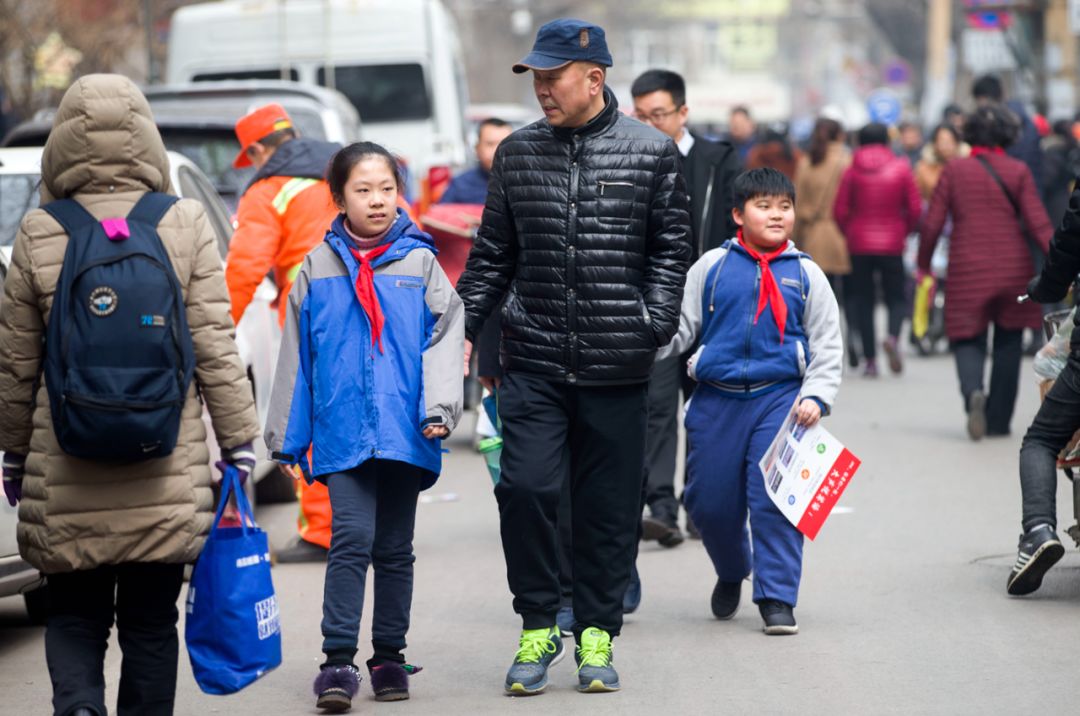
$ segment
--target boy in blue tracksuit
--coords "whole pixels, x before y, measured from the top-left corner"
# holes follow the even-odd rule
[[[408,676],[419,669],[406,664],[403,654],[410,617],[414,559],[412,542],[418,492],[433,485],[441,470],[440,440],[451,432],[461,416],[464,337],[464,306],[437,262],[432,238],[418,229],[395,205],[402,183],[394,158],[381,146],[366,142],[350,145],[334,155],[327,174],[332,196],[341,212],[326,234],[324,243],[307,255],[292,289],[266,427],[266,441],[274,459],[286,465],[303,464],[305,476],[327,484],[333,515],[324,591],[322,630],[325,661],[313,685],[319,708],[334,712],[348,710],[361,680],[355,659],[368,565],[373,566],[375,585],[371,659],[366,662],[376,700],[408,699]],[[310,446],[313,464],[306,466]]]
[[[811,426],[831,409],[841,380],[843,351],[837,302],[824,273],[807,255],[796,250],[790,240],[794,221],[795,190],[782,173],[768,168],[745,172],[735,179],[733,217],[740,228],[737,237],[704,254],[688,272],[678,333],[658,357],[680,354],[699,341],[700,346],[688,363],[688,372],[699,383],[684,418],[689,440],[687,487],[683,496],[688,513],[699,530],[718,577],[711,601],[712,612],[719,619],[732,619],[739,605],[742,580],[753,571],[753,594],[769,635],[798,633],[794,613],[801,573],[802,535],[771,502],[758,464],[798,398],[798,422]]]

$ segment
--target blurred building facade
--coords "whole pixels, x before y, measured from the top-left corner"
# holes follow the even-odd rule
[[[670,0],[664,4],[646,0],[625,0],[619,3],[554,0],[445,0],[459,19],[467,48],[473,48],[468,60],[471,97],[477,102],[533,102],[529,83],[511,74],[509,66],[529,50],[536,28],[552,18],[571,15],[604,25],[615,62],[608,79],[625,103],[630,82],[640,72],[652,67],[672,68],[685,76],[694,120],[707,126],[725,122],[731,105],[746,104],[763,121],[804,120],[829,107],[853,127],[869,119],[866,98],[877,91],[891,94],[903,105],[902,117],[934,123],[948,102],[971,107],[970,86],[977,76],[989,71],[1001,75],[1011,96],[1045,110],[1051,118],[1073,116],[1080,93],[1077,83],[1077,43],[1080,32],[1080,0]],[[932,22],[935,11],[948,22]]]
[[[693,122],[704,125],[723,125],[732,106],[745,103],[762,121],[805,121],[827,106],[854,127],[867,119],[866,100],[873,92],[886,92],[902,103],[904,115],[932,123],[947,102],[971,107],[970,84],[982,72],[1000,73],[1011,96],[1043,110],[1050,119],[1073,118],[1079,101],[1077,40],[1080,35],[1080,0],[666,0],[443,0],[457,19],[465,49],[471,98],[478,103],[509,102],[535,106],[529,80],[512,74],[509,67],[529,50],[537,27],[556,17],[574,16],[604,25],[615,62],[608,79],[622,102],[629,102],[628,86],[639,73],[654,66],[677,70],[687,79]],[[0,106],[22,115],[53,103],[70,78],[93,71],[117,71],[149,84],[162,78],[172,12],[187,0],[0,0]],[[265,2],[365,2],[361,0],[261,0]]]

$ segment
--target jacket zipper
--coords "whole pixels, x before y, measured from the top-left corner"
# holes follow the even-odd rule
[[[742,373],[742,380],[745,392],[749,393],[751,388],[747,385],[750,354],[751,334],[754,312],[754,302],[752,302],[748,311],[747,324],[744,346],[744,365]],[[760,291],[761,271],[760,265],[756,265],[755,289],[754,294],[757,298]]]
[[[365,360],[364,370],[368,384],[373,389],[364,391],[367,401],[369,412],[374,418],[374,434],[377,439],[380,434],[380,415],[373,397],[375,381],[374,376],[374,367],[375,353],[378,349],[378,345],[372,342],[372,329],[355,292],[356,280],[351,270],[351,266],[337,247],[331,242],[335,249],[334,253],[346,268],[347,276],[352,288],[350,292],[355,299],[362,315],[361,324],[366,327],[366,333],[360,338],[365,339],[367,361]],[[378,264],[372,263],[373,283],[376,270],[385,264],[397,259],[391,256],[393,252],[389,251],[385,254],[377,258]],[[382,454],[380,449],[373,445],[368,451],[368,457],[376,457]],[[342,239],[341,242],[346,254],[352,256]],[[357,262],[357,274],[360,266]],[[317,362],[313,360],[313,366]]]
[[[705,253],[706,237],[710,234],[712,216],[711,209],[711,197],[713,192],[716,170],[715,164],[710,167],[709,177],[705,194],[703,212],[700,233],[696,240],[697,246],[697,258],[699,258]]]
[[[571,138],[570,147],[570,165],[568,195],[569,200],[568,213],[566,263],[567,277],[567,331],[568,369],[566,377],[568,382],[575,383],[577,379],[578,359],[578,350],[576,328],[576,243],[578,187],[580,180],[580,172],[578,164],[578,141],[576,136]]]
[[[720,273],[727,258],[732,249],[728,249],[717,263],[718,263],[714,276],[710,293],[709,313],[713,313],[715,308],[715,302],[716,290]]]

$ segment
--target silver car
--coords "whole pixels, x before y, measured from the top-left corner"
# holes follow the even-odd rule
[[[261,425],[265,423],[266,414],[280,339],[277,311],[273,304],[278,292],[272,281],[265,279],[237,327],[237,345],[251,382]],[[0,148],[0,280],[5,279],[15,238],[23,216],[38,206],[42,147]],[[0,497],[0,597],[23,593],[32,620],[39,621],[44,618],[44,601],[39,574],[19,557],[16,539],[17,510]],[[233,230],[228,211],[207,177],[191,160],[176,152],[169,151],[171,184],[178,195],[199,200],[204,206],[218,239],[219,249],[224,262]],[[268,475],[279,475],[267,458],[262,441],[255,441],[259,460],[252,483]],[[217,460],[220,452],[210,426],[208,413],[204,410],[212,463]]]

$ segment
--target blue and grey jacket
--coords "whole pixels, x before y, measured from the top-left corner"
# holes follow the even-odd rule
[[[264,437],[274,459],[285,464],[301,464],[309,478],[349,470],[375,457],[413,464],[430,473],[421,488],[431,487],[441,470],[441,441],[422,437],[423,427],[442,424],[453,431],[462,413],[464,318],[463,305],[437,261],[432,238],[419,230],[401,211],[386,240],[394,246],[373,262],[375,290],[386,320],[381,336],[382,352],[372,344],[370,324],[355,292],[359,264],[348,249],[350,243],[339,216],[320,244],[305,259],[291,292]],[[312,464],[308,468],[307,451],[312,447]]]
[[[760,268],[736,240],[729,240],[720,247],[706,252],[688,271],[678,331],[672,342],[661,351],[658,357],[681,354],[700,340],[700,345],[689,361],[689,376],[733,395],[750,398],[794,382],[802,382],[802,396],[816,398],[827,414],[836,398],[842,375],[843,346],[837,302],[825,274],[812,260],[789,243],[787,249],[769,265],[785,299],[788,310],[783,343],[770,308],[766,308],[754,324],[761,283]]]

